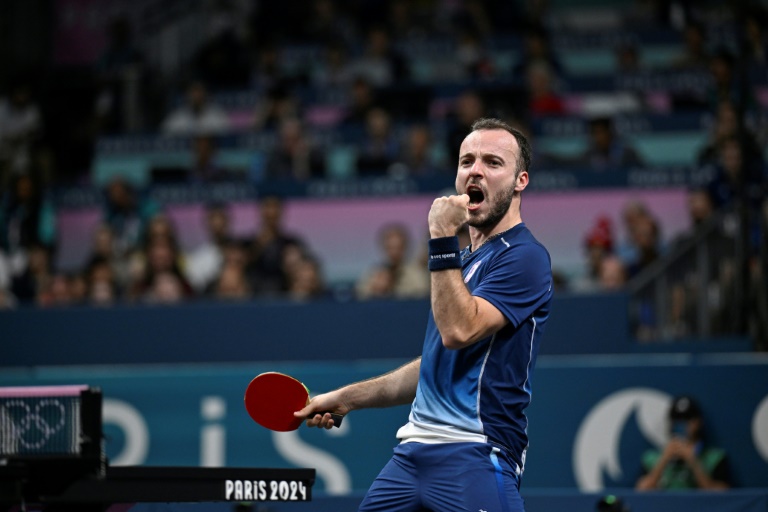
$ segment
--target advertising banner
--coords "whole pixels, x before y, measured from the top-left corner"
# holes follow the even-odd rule
[[[319,362],[173,366],[47,367],[0,372],[1,386],[83,384],[100,387],[104,395],[103,414],[106,452],[112,465],[209,466],[214,467],[310,467],[318,470],[314,492],[320,495],[344,495],[365,491],[387,460],[397,442],[395,431],[407,421],[408,407],[356,411],[348,415],[340,429],[324,430],[303,428],[289,433],[273,433],[252,422],[243,405],[243,392],[253,376],[265,371],[283,371],[303,381],[314,394],[395,369],[405,360],[380,360],[339,363]],[[698,399],[704,412],[707,440],[727,451],[735,487],[768,487],[768,359],[750,355],[697,356],[673,355],[654,355],[542,357],[533,379],[533,402],[528,412],[530,444],[523,481],[523,489],[561,488],[592,492],[618,488],[631,488],[640,474],[640,460],[644,450],[664,444],[669,435],[666,414],[672,396],[689,393]]]

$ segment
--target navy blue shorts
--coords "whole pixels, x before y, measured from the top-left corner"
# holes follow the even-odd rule
[[[373,483],[360,506],[359,511],[364,512],[378,511],[397,512],[431,511],[440,512],[462,511],[477,512],[524,512],[524,504],[519,492],[519,479],[514,470],[515,464],[503,451],[485,443],[454,443],[428,444],[411,442],[398,445],[394,450],[394,454]]]

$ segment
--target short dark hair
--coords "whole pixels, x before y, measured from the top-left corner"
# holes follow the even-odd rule
[[[515,137],[519,148],[519,154],[517,162],[517,173],[523,170],[528,171],[531,164],[531,146],[524,134],[520,131],[514,128],[507,123],[499,119],[493,118],[480,118],[473,123],[471,127],[471,131],[490,130],[505,130]]]

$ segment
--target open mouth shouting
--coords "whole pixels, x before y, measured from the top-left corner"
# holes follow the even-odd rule
[[[479,186],[475,185],[468,185],[466,191],[466,192],[469,197],[469,202],[468,207],[469,211],[474,211],[478,209],[485,199],[485,193]]]

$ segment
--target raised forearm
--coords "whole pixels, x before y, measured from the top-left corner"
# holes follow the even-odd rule
[[[708,474],[704,470],[698,460],[694,458],[687,463],[692,472],[696,481],[698,488],[709,490],[722,490],[730,488],[728,484],[714,479]]]
[[[460,269],[451,269],[431,273],[431,303],[434,320],[446,347],[456,349],[475,342],[487,335],[480,321],[480,308],[477,298],[470,294],[463,281]]]
[[[665,467],[668,464],[669,460],[666,456],[662,455],[662,456],[653,468],[645,475],[639,479],[636,485],[636,490],[652,490],[657,488]]]

